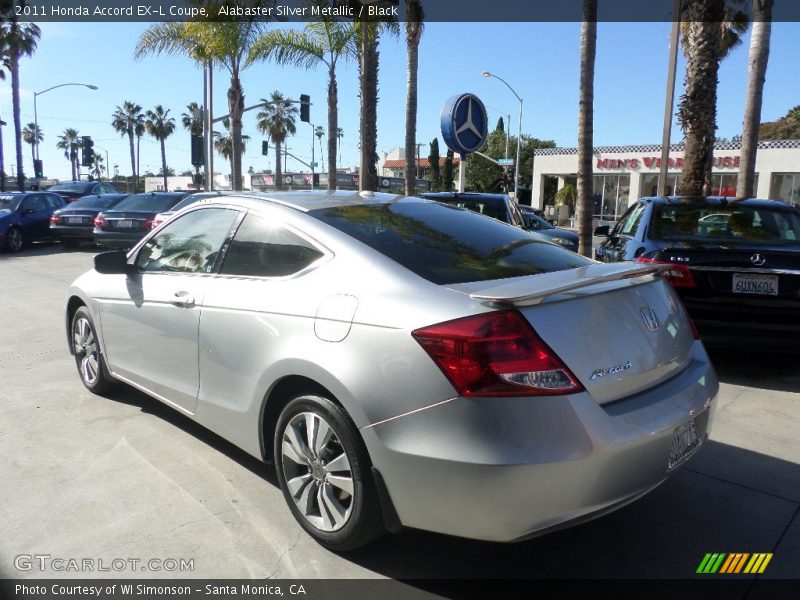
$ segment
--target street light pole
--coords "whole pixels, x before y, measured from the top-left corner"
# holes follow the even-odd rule
[[[520,159],[521,139],[523,110],[523,100],[509,84],[502,78],[488,71],[481,72],[484,77],[492,77],[498,79],[509,89],[519,102],[519,116],[518,135],[514,175],[515,175],[514,188],[514,199],[517,204],[519,203],[519,197],[518,193],[519,187]]]
[[[35,127],[34,136],[34,152],[36,160],[40,160],[38,134],[39,132],[38,123],[37,96],[58,88],[68,86],[79,86],[86,87],[91,90],[98,90],[97,86],[91,84],[77,83],[63,83],[51,87],[39,92],[34,92],[34,123]],[[35,184],[37,191],[39,188],[39,178],[35,172]]]

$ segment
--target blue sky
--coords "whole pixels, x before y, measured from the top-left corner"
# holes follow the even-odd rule
[[[70,126],[78,129],[81,135],[91,135],[123,175],[130,173],[129,144],[110,127],[111,113],[125,100],[133,100],[147,109],[162,103],[177,119],[190,101],[202,101],[202,72],[184,57],[155,57],[134,61],[132,55],[137,39],[147,25],[134,23],[43,23],[40,46],[33,58],[22,60],[21,73],[23,123],[33,122],[33,93],[67,81],[96,84],[98,91],[68,86],[38,97],[39,123],[46,137],[40,149],[47,177],[70,178],[69,163],[55,147],[57,135]],[[576,145],[580,23],[428,23],[420,46],[418,141],[425,144],[420,153],[427,157],[429,142],[439,134],[439,113],[446,98],[462,92],[474,92],[486,102],[492,127],[501,113],[512,115],[512,134],[517,130],[518,102],[501,82],[480,76],[487,69],[506,79],[525,100],[523,132],[567,146]],[[599,23],[595,85],[595,145],[660,143],[670,23]],[[404,144],[406,56],[403,38],[386,37],[381,40],[378,121],[378,150],[382,152]],[[775,120],[800,102],[800,71],[795,66],[800,44],[800,23],[777,23],[773,25],[771,50],[761,120]],[[295,99],[303,92],[312,95],[312,122],[327,126],[327,76],[325,70],[302,71],[261,62],[244,71],[242,79],[248,106],[276,89]],[[748,35],[743,44],[721,64],[718,112],[719,136],[729,137],[740,132],[747,75]],[[358,101],[356,64],[339,68],[339,126],[343,128],[342,165],[358,163]],[[254,111],[245,115],[245,132],[252,138],[245,155],[243,167],[274,168],[274,156],[262,158]],[[7,173],[14,162],[10,82],[0,82],[0,116],[10,124],[2,129]],[[167,141],[167,162],[179,172],[190,168],[189,136],[180,126]],[[311,127],[298,122],[298,134],[289,140],[290,151],[302,158],[310,159]],[[157,141],[144,137],[141,150],[142,171],[160,169],[160,154]],[[215,115],[227,113],[225,95],[229,79],[225,71],[218,71],[215,80]],[[26,173],[32,174],[30,146],[23,146]],[[228,172],[228,164],[219,156],[214,163],[217,171]],[[683,63],[679,61],[677,98],[683,76]],[[289,158],[289,170],[301,170],[301,165]],[[674,122],[673,141],[683,136]]]

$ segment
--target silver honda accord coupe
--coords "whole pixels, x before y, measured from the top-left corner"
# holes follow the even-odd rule
[[[286,502],[300,525],[323,546],[341,551],[363,546],[384,532],[409,527],[483,540],[516,541],[605,514],[647,494],[694,454],[707,438],[719,384],[707,355],[679,300],[654,264],[599,264],[483,215],[428,200],[371,193],[296,192],[230,195],[197,203],[177,213],[129,251],[98,254],[93,267],[70,286],[66,306],[68,342],[84,386],[101,395],[122,381],[165,403],[274,467]]]

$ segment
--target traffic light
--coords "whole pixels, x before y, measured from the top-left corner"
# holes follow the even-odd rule
[[[81,166],[87,167],[92,166],[94,161],[94,157],[93,142],[90,136],[82,136],[81,151]]]
[[[310,123],[310,96],[306,94],[300,94],[300,121]]]
[[[262,150],[261,152],[263,156],[267,156],[269,147],[268,141],[264,140],[266,141],[262,141]]]
[[[42,179],[44,178],[43,169],[43,161],[39,159],[34,159],[34,172],[35,178]]]
[[[204,141],[202,135],[191,134],[191,164],[194,166],[200,166],[204,165]]]

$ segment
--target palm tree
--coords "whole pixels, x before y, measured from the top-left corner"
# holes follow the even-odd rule
[[[694,0],[683,4],[681,31],[683,49],[686,60],[686,68],[684,80],[684,95],[680,98],[677,116],[685,135],[685,152],[681,183],[681,194],[688,197],[708,195],[711,187],[711,170],[716,129],[716,106],[719,63],[741,40],[741,35],[746,29],[747,25],[741,12],[736,12],[734,5],[729,6],[725,0]]]
[[[339,61],[355,58],[356,54],[354,27],[350,24],[328,20],[319,22],[308,23],[303,30],[273,30],[261,36],[252,46],[248,65],[256,60],[273,60],[280,65],[287,65],[309,69],[322,65],[328,68],[328,132],[335,132],[338,128],[338,90],[336,76],[336,68]],[[336,190],[336,157],[337,136],[328,134],[328,190]]]
[[[0,35],[3,39],[1,46],[3,50],[3,59],[11,75],[12,99],[12,108],[15,133],[15,147],[16,153],[18,189],[23,191],[25,178],[23,169],[22,146],[22,126],[20,112],[20,95],[19,62],[22,57],[30,57],[34,53],[41,35],[41,29],[33,23],[18,23],[15,16],[8,21],[0,22]],[[13,10],[8,12],[13,15]]]
[[[123,136],[127,135],[129,139],[132,174],[134,181],[134,190],[138,191],[138,174],[137,162],[134,143],[134,137],[140,138],[144,131],[143,127],[144,117],[141,106],[131,101],[125,101],[121,108],[119,105],[112,116],[112,127]]]
[[[44,138],[42,130],[34,123],[28,123],[22,131],[22,135],[23,141],[31,145],[32,159],[36,160],[35,152],[36,144],[43,142]]]
[[[738,198],[745,198],[754,196],[755,164],[760,124],[763,90],[770,48],[772,5],[774,0],[755,0],[753,4],[753,23],[750,42],[748,84],[743,122],[740,167],[736,194]]]
[[[222,123],[226,133],[213,132],[214,139],[214,148],[221,156],[227,160],[232,162],[233,152],[233,137],[231,131],[231,126],[230,119],[225,118]],[[247,135],[241,135],[241,148],[243,153],[246,149],[246,142],[251,138]],[[233,179],[233,171],[231,176]]]
[[[160,142],[162,165],[162,170],[164,185],[164,191],[168,191],[167,172],[167,166],[165,150],[165,140],[175,131],[175,119],[169,116],[170,111],[161,105],[156,105],[155,110],[148,110],[146,114],[146,118],[144,123],[146,132]]]
[[[342,128],[337,128],[337,139],[339,151],[339,163],[340,165],[342,161],[341,156],[341,141],[340,141],[343,137],[344,133]]]
[[[71,162],[72,178],[73,181],[77,180],[78,166],[78,154],[77,150],[80,144],[81,139],[77,130],[73,128],[67,128],[62,135],[58,136],[58,140],[56,147],[64,151],[64,156]]]
[[[269,100],[261,98],[265,109],[257,114],[257,130],[263,134],[267,134],[274,144],[276,157],[275,182],[276,188],[282,188],[281,153],[281,146],[289,134],[294,135],[296,131],[295,121],[298,114],[298,109],[290,103],[277,90],[272,92]]]
[[[316,126],[314,131],[314,135],[318,138],[320,150],[320,162],[324,163],[324,156],[322,143],[322,139],[325,135],[325,129],[321,126]]]
[[[418,56],[418,49],[424,27],[423,22],[425,15],[420,0],[406,0],[406,10],[407,14],[406,27],[407,62],[407,86],[406,119],[405,152],[406,159],[405,178],[405,194],[410,195],[416,194],[416,136],[417,102]]]
[[[578,139],[578,166],[577,185],[578,189],[577,220],[579,239],[579,253],[587,257],[591,255],[592,239],[591,229],[593,206],[592,196],[593,178],[592,164],[593,142],[593,88],[596,50],[597,0],[583,0],[583,17],[580,42],[580,77]]]
[[[242,133],[242,116],[244,108],[244,94],[240,79],[240,72],[252,62],[252,47],[263,31],[265,25],[263,20],[239,20],[218,22],[206,21],[177,23],[173,22],[158,23],[151,26],[140,36],[134,54],[137,59],[150,54],[184,54],[200,64],[210,63],[225,67],[230,75],[230,85],[227,94],[229,116],[231,127],[231,149],[232,189],[242,190],[242,157],[244,150],[244,137]]]
[[[105,168],[103,164],[103,158],[101,154],[96,152],[93,159],[93,166],[90,172],[95,178],[99,180],[102,176],[103,171],[105,171]]]
[[[182,113],[181,120],[183,127],[193,136],[203,136],[203,123],[202,119],[197,117],[201,108],[199,104],[195,102],[191,102],[186,107],[188,112]],[[200,181],[200,165],[195,165],[195,181]]]

